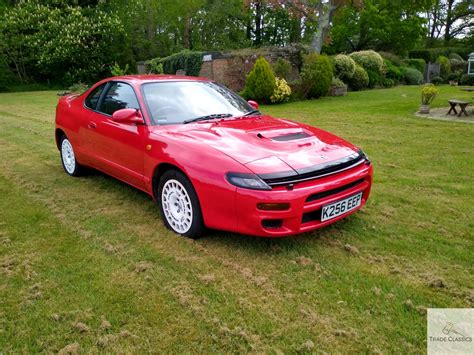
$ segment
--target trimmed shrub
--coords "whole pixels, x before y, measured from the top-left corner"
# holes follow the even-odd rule
[[[450,81],[458,81],[460,78],[460,74],[457,72],[452,73],[454,72],[450,73],[447,77],[447,80]]]
[[[333,59],[334,64],[335,76],[339,78],[344,81],[348,80],[349,79],[354,75],[356,64],[355,62],[350,56],[342,54],[337,54]]]
[[[354,52],[349,55],[356,63],[360,65],[366,70],[370,70],[377,73],[381,74],[383,69],[383,58],[376,52],[372,50],[363,51]]]
[[[450,53],[448,57],[450,60],[455,59],[455,60],[464,61],[464,57],[463,59],[459,54],[452,52],[454,53]]]
[[[263,57],[259,57],[255,63],[253,68],[247,76],[245,87],[241,95],[248,99],[253,99],[263,103],[267,103],[271,102],[271,98],[274,93],[276,86],[276,81],[275,76],[268,61]]]
[[[290,87],[286,81],[285,79],[276,77],[275,82],[275,89],[273,94],[270,99],[272,103],[281,103],[286,102],[288,101],[290,97],[292,92]]]
[[[274,74],[278,77],[280,78],[287,79],[290,74],[292,70],[292,66],[290,62],[288,60],[281,58],[279,58],[272,66]]]
[[[346,86],[346,85],[341,79],[337,78],[333,78],[331,84],[332,88],[333,87],[341,88]]]
[[[460,79],[460,83],[461,85],[474,86],[474,75],[463,74]]]
[[[408,67],[404,67],[406,68],[403,68],[405,82],[409,85],[420,85],[423,81],[423,74],[419,71],[416,69]]]
[[[451,64],[448,58],[444,56],[439,56],[436,61],[436,62],[440,64],[440,72],[441,76],[446,77],[451,71]]]
[[[175,74],[179,70],[185,70],[186,75],[193,76],[198,76],[201,69],[202,63],[202,57],[203,53],[201,52],[186,50],[174,54],[160,59],[163,66],[163,72],[167,74]]]
[[[353,76],[348,82],[350,89],[356,91],[362,90],[368,87],[369,83],[369,77],[367,73],[363,67],[359,65],[356,65],[356,69]]]
[[[395,80],[388,78],[384,78],[381,83],[382,86],[387,88],[394,87],[396,84]]]
[[[385,77],[394,81],[397,83],[402,81],[404,79],[404,75],[402,69],[394,65],[390,60],[386,59],[384,60],[385,70],[384,68],[385,73]]]
[[[418,59],[414,58],[416,59],[410,59],[406,60],[406,65],[409,67],[414,68],[421,72],[422,73],[424,73],[426,63],[425,62],[423,59]]]
[[[326,55],[321,55],[312,53],[305,56],[301,72],[301,76],[307,97],[310,98],[316,98],[327,95],[329,89],[333,78],[332,66],[330,60]]]
[[[431,78],[431,83],[435,85],[439,85],[443,83],[444,82],[443,78],[439,76],[434,76],[436,77]]]

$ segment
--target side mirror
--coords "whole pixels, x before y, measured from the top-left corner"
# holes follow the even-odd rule
[[[248,100],[248,104],[250,105],[257,110],[259,109],[259,105],[256,101],[252,100]]]
[[[121,109],[114,112],[112,116],[112,120],[119,123],[128,124],[135,124],[139,125],[144,124],[144,121],[140,112],[138,109],[127,108],[125,109]]]

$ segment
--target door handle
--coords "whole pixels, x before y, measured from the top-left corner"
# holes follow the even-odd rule
[[[89,122],[88,127],[88,128],[93,129],[94,129],[98,126],[97,125],[95,122]]]

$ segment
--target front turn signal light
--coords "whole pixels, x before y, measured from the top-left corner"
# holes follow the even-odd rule
[[[288,203],[257,203],[257,209],[267,211],[282,211],[289,210],[290,208],[290,204]]]

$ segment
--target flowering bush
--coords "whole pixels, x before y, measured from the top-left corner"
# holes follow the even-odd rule
[[[288,101],[292,92],[290,87],[284,78],[276,78],[275,81],[275,89],[270,99],[272,103],[280,103]]]
[[[429,85],[425,85],[422,89],[422,103],[423,105],[427,105],[431,104],[434,99],[435,99],[439,92],[437,88],[434,85],[430,84]]]
[[[334,62],[335,71],[335,75],[342,80],[347,80],[351,78],[354,74],[356,68],[356,64],[354,60],[350,57],[346,55],[342,54],[340,54],[335,56],[333,60]]]
[[[420,85],[423,81],[423,74],[419,71],[416,69],[408,67],[405,67],[402,69],[404,73],[404,78],[407,85]]]

